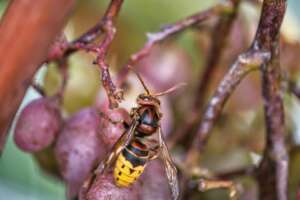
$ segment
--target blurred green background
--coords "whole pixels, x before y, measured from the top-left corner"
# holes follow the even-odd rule
[[[149,0],[145,1],[137,0],[125,0],[125,4],[122,8],[117,24],[119,33],[114,42],[112,48],[117,58],[116,65],[120,65],[124,64],[130,55],[141,47],[144,43],[146,38],[144,33],[157,31],[161,25],[171,23],[179,19],[209,7],[217,2],[216,0],[197,1],[193,0]],[[4,152],[0,160],[0,199],[23,200],[56,200],[65,199],[64,188],[63,183],[41,172],[32,156],[17,149],[13,142],[10,133],[10,136]],[[88,1],[79,1],[72,17],[67,26],[66,32],[69,39],[76,37],[85,30],[92,26],[103,13],[109,1],[107,0],[92,0]],[[187,51],[192,58],[193,66],[195,66],[202,62],[192,34],[188,32],[182,35],[177,41],[180,46]],[[300,2],[297,0],[289,0],[288,15],[289,25],[285,26],[293,32],[299,33],[300,19]],[[297,122],[300,117],[300,106],[298,102],[292,101],[291,106],[291,110],[293,110],[292,119],[295,125],[295,133],[300,132],[300,127]],[[29,90],[23,102],[21,107],[25,105],[38,95],[34,91]],[[3,13],[7,5],[8,1],[0,0],[0,17]],[[239,154],[228,154],[229,157],[236,155],[238,160]],[[71,113],[75,110],[70,106]],[[40,76],[44,76],[42,72]],[[300,35],[297,36],[300,40]]]

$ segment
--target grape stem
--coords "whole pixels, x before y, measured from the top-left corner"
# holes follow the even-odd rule
[[[124,0],[112,0],[104,15],[98,23],[88,31],[72,42],[66,43],[61,43],[60,48],[53,48],[53,50],[49,52],[47,62],[59,59],[63,57],[66,57],[79,50],[85,50],[95,52],[97,57],[94,63],[100,66],[101,73],[101,77],[103,85],[109,98],[110,108],[118,107],[118,103],[123,99],[123,92],[116,87],[111,78],[109,67],[105,60],[108,49],[116,33],[116,29],[114,26],[113,21],[117,16]],[[147,55],[155,44],[159,43],[173,35],[193,26],[213,16],[216,16],[226,11],[230,11],[233,5],[230,0],[228,2],[217,5],[205,11],[200,12],[179,21],[173,24],[162,27],[161,31],[154,33],[147,33],[148,40],[142,49],[131,56],[128,62],[120,73],[117,79],[119,84],[123,82],[128,72],[128,66],[133,65]],[[101,35],[105,35],[102,41],[98,46],[90,44]]]
[[[47,61],[45,62],[48,62],[60,59],[63,57],[66,57],[73,53],[74,53],[79,50],[88,50],[90,49],[89,45],[96,39],[98,38],[105,33],[104,26],[105,28],[106,24],[110,22],[116,18],[123,2],[123,0],[111,0],[111,1],[104,15],[99,21],[99,22],[72,42],[61,42],[60,44],[60,48],[52,49],[51,50],[48,54]]]
[[[52,48],[50,52],[48,53],[48,57],[46,62],[55,61],[65,58],[79,50],[90,51],[96,53],[97,57],[93,64],[99,65],[101,72],[101,77],[102,83],[109,98],[110,108],[114,108],[118,107],[118,103],[123,99],[123,95],[122,91],[117,90],[117,88],[113,82],[109,70],[109,66],[105,61],[108,49],[115,36],[116,30],[113,22],[117,16],[123,3],[123,0],[111,0],[111,1],[105,13],[98,23],[93,27],[72,42],[62,42],[59,44],[59,48]],[[93,41],[102,35],[104,35],[103,39],[99,45],[92,44]]]
[[[124,0],[112,0],[110,7],[111,8],[112,7],[115,9],[109,9],[114,13],[108,12],[106,14],[104,20],[103,29],[105,33],[104,39],[102,41],[94,50],[97,53],[97,57],[94,63],[95,64],[99,65],[101,72],[101,78],[102,82],[107,94],[108,95],[110,108],[114,108],[118,107],[118,103],[123,99],[123,93],[121,90],[117,90],[117,88],[113,82],[109,71],[109,66],[105,60],[108,49],[114,38],[116,31],[116,27],[115,29],[113,22],[113,18],[117,15],[116,8],[118,11],[120,7],[123,1]]]
[[[220,16],[218,21],[212,32],[212,43],[209,52],[207,61],[203,69],[199,75],[200,78],[195,93],[193,109],[188,115],[189,116],[183,124],[176,130],[174,134],[172,134],[168,144],[169,144],[170,148],[174,146],[181,139],[188,134],[192,134],[195,128],[200,122],[200,118],[198,117],[198,113],[200,109],[203,105],[208,92],[208,88],[218,65],[224,52],[233,23],[235,20],[240,4],[240,0],[230,0],[232,7],[230,12],[224,10],[224,11],[220,13]],[[220,33],[222,33],[222,37],[220,37]]]
[[[197,13],[182,19],[172,24],[166,25],[161,28],[160,31],[153,33],[147,33],[147,40],[143,47],[135,53],[131,55],[127,63],[123,68],[119,74],[117,80],[118,84],[121,84],[125,79],[128,73],[130,66],[134,66],[138,62],[148,55],[154,46],[164,41],[174,35],[199,24],[204,21],[213,17],[217,16],[226,11],[230,11],[232,9],[232,5],[228,0],[224,3],[220,3],[206,10]]]
[[[234,63],[217,88],[213,96],[210,100],[198,128],[196,138],[187,155],[187,163],[195,163],[199,158],[199,152],[203,151],[213,126],[220,115],[226,102],[236,87],[245,76],[251,71],[259,68],[262,75],[262,95],[264,100],[266,132],[266,145],[262,161],[257,169],[257,179],[259,186],[261,199],[276,199],[287,200],[288,160],[288,156],[286,150],[284,139],[285,131],[283,106],[280,88],[280,79],[279,40],[281,24],[285,13],[286,5],[286,0],[264,0],[259,25],[252,45],[248,51],[240,55]]]

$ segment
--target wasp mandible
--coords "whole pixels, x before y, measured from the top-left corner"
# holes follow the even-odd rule
[[[140,75],[134,71],[144,88],[145,92],[137,97],[137,107],[132,108],[131,113],[130,111],[131,122],[128,126],[128,128],[119,139],[113,147],[107,158],[99,164],[94,174],[101,174],[114,165],[114,176],[115,184],[120,187],[127,187],[137,180],[144,170],[148,162],[157,158],[161,158],[163,161],[167,178],[171,189],[173,199],[177,200],[179,195],[179,186],[178,182],[177,171],[164,140],[161,128],[160,121],[162,117],[162,113],[160,113],[160,102],[158,97],[169,93],[184,85],[184,83],[179,84],[163,92],[153,94],[148,89]]]

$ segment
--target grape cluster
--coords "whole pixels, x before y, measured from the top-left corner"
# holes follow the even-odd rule
[[[62,178],[66,184],[68,199],[75,199],[79,194],[80,188],[84,182],[91,174],[94,168],[100,161],[104,159],[109,150],[118,139],[126,130],[123,124],[118,122],[130,120],[129,115],[125,109],[106,110],[104,114],[109,118],[102,118],[98,110],[93,107],[82,109],[65,120],[61,116],[58,101],[53,98],[42,97],[33,101],[26,106],[19,116],[15,130],[14,138],[17,145],[22,150],[40,155],[41,154],[48,155],[49,151],[54,153],[56,162],[56,166],[60,173]],[[80,195],[80,199],[92,200],[111,199],[123,200],[128,199],[134,200],[142,199],[147,200],[154,199],[168,199],[170,196],[168,186],[162,164],[154,160],[146,169],[143,175],[132,187],[126,188],[120,188],[115,185],[113,181],[112,173],[103,174],[97,178],[87,194]],[[41,165],[41,167],[47,167],[47,165]]]
[[[108,98],[98,98],[104,91],[100,89],[99,71],[93,67],[87,67],[89,61],[75,55],[69,61],[67,86],[62,87],[63,75],[60,66],[53,63],[48,66],[43,82],[43,87],[45,95],[29,103],[21,112],[17,120],[14,135],[15,144],[22,150],[32,154],[43,171],[64,181],[66,185],[68,199],[96,200],[107,199],[128,199],[133,200],[137,199],[146,200],[156,199],[161,200],[171,199],[170,190],[163,165],[159,160],[149,162],[142,176],[130,188],[119,188],[114,183],[111,171],[96,178],[88,192],[81,189],[86,180],[90,177],[97,166],[110,152],[113,146],[128,127],[123,124],[130,124],[131,120],[128,112],[132,107],[137,95],[142,92],[138,79],[132,74],[128,76],[126,82],[129,87],[125,88],[126,92],[125,100],[120,107],[112,110],[108,109]],[[138,70],[146,81],[153,92],[163,91],[175,83],[186,81],[187,74],[178,72],[187,72],[183,68],[189,65],[186,55],[176,46],[169,46],[164,48],[154,48],[149,57],[138,63]],[[165,136],[169,135],[172,129],[173,115],[169,98],[165,96],[160,98],[162,105],[161,111],[163,115],[161,123]],[[162,68],[170,69],[161,71],[158,78],[156,71]],[[180,58],[175,66],[173,58]],[[154,63],[156,68],[151,67]]]
[[[115,185],[113,180],[112,169],[103,175],[96,177],[88,192],[83,190],[82,187],[93,173],[98,164],[109,154],[112,147],[128,127],[123,126],[125,121],[129,125],[131,120],[128,111],[133,106],[131,104],[125,108],[108,109],[107,102],[103,100],[98,101],[96,94],[99,90],[99,77],[94,75],[99,73],[90,69],[85,70],[83,66],[77,67],[69,68],[69,74],[68,83],[61,95],[57,95],[62,81],[59,69],[53,66],[49,66],[44,82],[44,87],[46,95],[32,101],[23,109],[18,117],[14,133],[14,139],[17,146],[22,150],[33,154],[39,165],[44,172],[59,178],[65,182],[67,191],[67,199],[97,200],[112,199],[117,200],[128,199],[133,200],[137,199],[146,200],[156,199],[161,200],[171,199],[170,190],[164,170],[163,164],[157,160],[149,162],[142,176],[130,188],[120,188]],[[164,115],[162,122],[162,126],[166,135],[170,133],[173,120],[170,103],[166,97],[162,97],[162,112]],[[153,91],[161,91],[170,86],[164,82],[160,82],[152,79],[154,71],[142,71],[140,67],[140,71],[144,78],[150,82],[154,82],[153,87]],[[141,83],[135,82],[131,88],[127,92],[126,98],[130,100],[135,101],[137,95],[141,92],[138,87]],[[168,73],[167,82],[171,81],[172,77],[176,77],[173,71]],[[146,65],[153,62],[154,56],[147,60],[140,64]],[[162,50],[154,49],[160,54]],[[165,64],[173,64],[166,61]],[[178,51],[174,50],[177,56]],[[179,77],[183,81],[183,77]]]

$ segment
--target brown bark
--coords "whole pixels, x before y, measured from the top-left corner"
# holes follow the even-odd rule
[[[286,0],[265,0],[263,6],[261,18],[258,31],[256,35],[256,41],[253,45],[260,49],[264,49],[271,52],[271,60],[265,64],[261,66],[262,80],[262,94],[264,101],[265,118],[266,128],[266,145],[263,159],[257,171],[258,175],[257,177],[260,193],[260,199],[284,200],[288,199],[287,191],[288,169],[288,156],[285,144],[285,136],[284,109],[281,94],[281,89],[280,85],[281,83],[280,76],[281,72],[280,67],[280,57],[279,59],[280,52],[279,45],[280,27],[285,13],[286,5]]]
[[[35,72],[47,55],[49,47],[63,27],[70,12],[75,4],[75,0],[41,0],[37,1],[23,0],[13,0],[10,4],[4,15],[0,24],[0,111],[0,152],[1,152],[5,143],[7,132],[14,116],[28,87]]]

